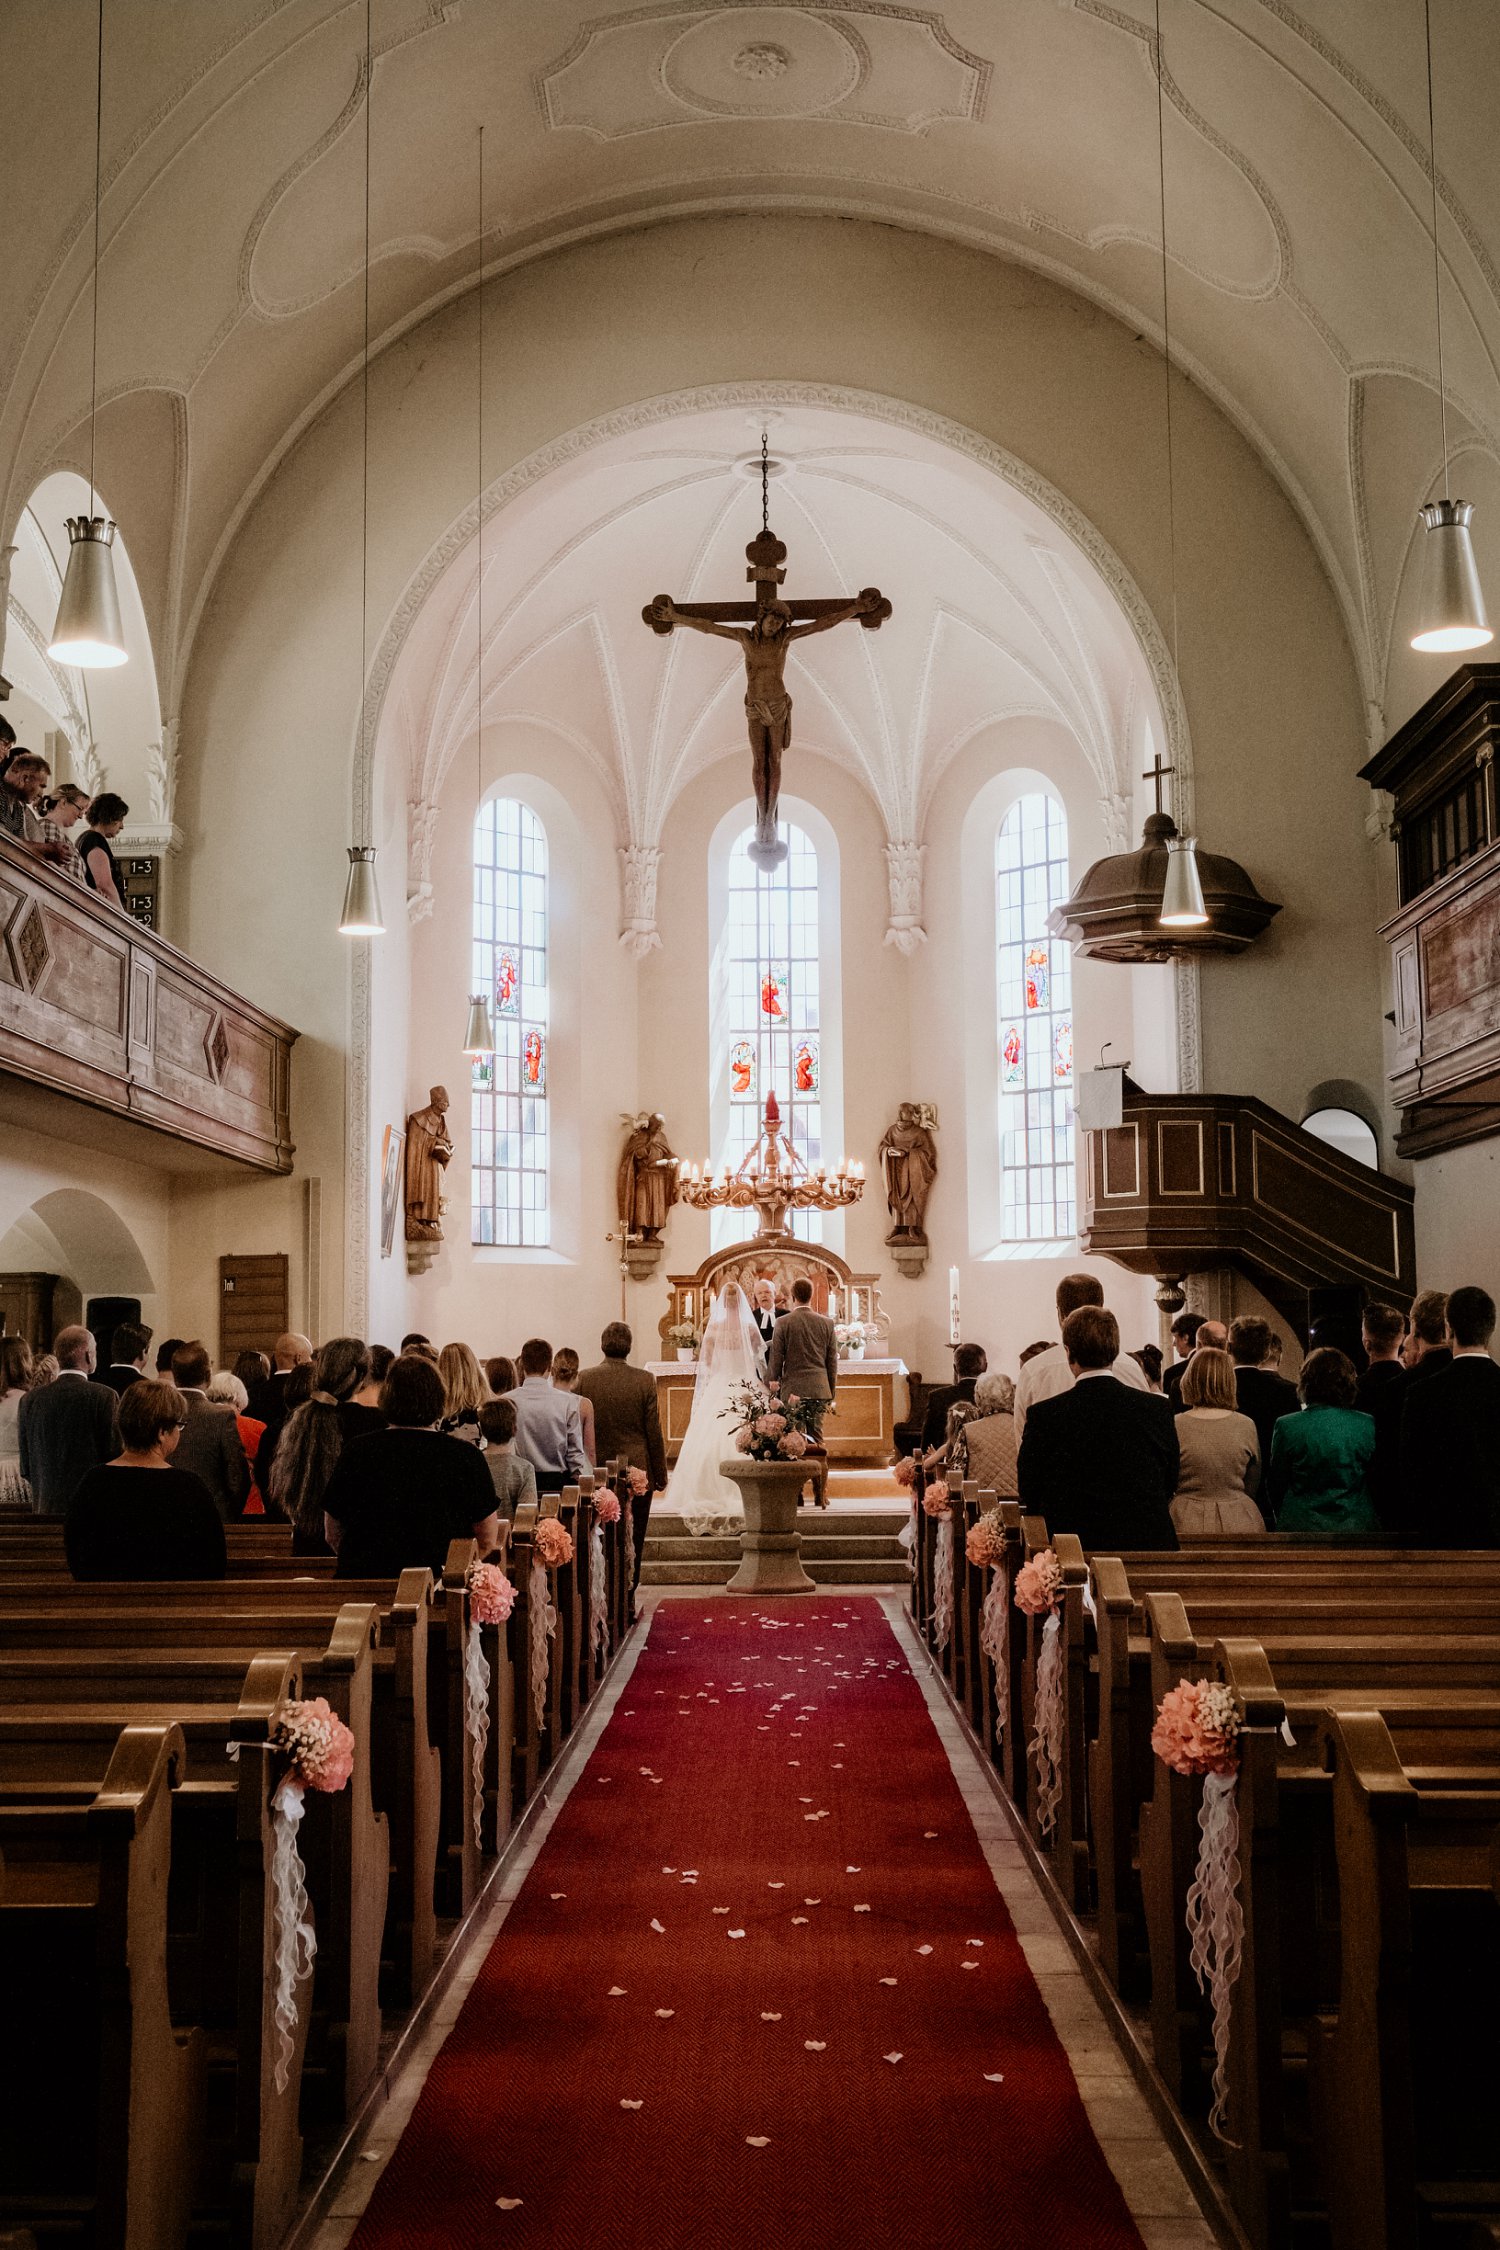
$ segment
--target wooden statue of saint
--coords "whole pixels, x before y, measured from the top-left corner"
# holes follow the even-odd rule
[[[446,1125],[449,1096],[445,1087],[431,1087],[428,1106],[409,1115],[406,1124],[405,1171],[406,1240],[412,1242],[442,1240],[442,1192],[445,1174],[453,1152],[453,1144]]]
[[[622,1152],[617,1179],[618,1215],[628,1234],[647,1242],[659,1242],[670,1208],[678,1199],[678,1165],[664,1133],[664,1119],[659,1112],[625,1122],[631,1127]]]
[[[935,1140],[923,1117],[923,1105],[907,1102],[900,1104],[897,1117],[880,1142],[879,1156],[893,1228],[887,1242],[900,1240],[925,1241],[925,1212],[938,1167]]]

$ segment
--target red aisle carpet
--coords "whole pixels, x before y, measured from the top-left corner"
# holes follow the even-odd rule
[[[495,1943],[354,2237],[356,2250],[541,2250],[978,2250],[1139,2250],[1139,2238],[1099,2148],[907,1661],[874,1600],[838,1595],[761,1606],[681,1597],[661,1603],[633,1677]]]

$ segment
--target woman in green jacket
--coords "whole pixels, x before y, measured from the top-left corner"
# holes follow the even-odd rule
[[[1297,1384],[1303,1410],[1274,1424],[1268,1484],[1277,1529],[1334,1538],[1380,1530],[1380,1521],[1370,1495],[1368,1478],[1376,1444],[1373,1419],[1353,1409],[1358,1379],[1352,1362],[1339,1350],[1321,1347],[1306,1358]]]

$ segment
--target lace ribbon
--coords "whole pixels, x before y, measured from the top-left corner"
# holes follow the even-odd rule
[[[898,1544],[905,1549],[910,1577],[915,1581],[918,1573],[919,1525],[920,1504],[914,1494],[907,1524],[898,1535]]]
[[[982,1650],[991,1660],[995,1683],[997,1733],[1003,1734],[1010,1718],[1009,1642],[1010,1610],[1003,1571],[997,1567],[992,1570],[990,1587],[981,1610],[980,1640]]]
[[[590,1536],[590,1631],[596,1658],[602,1660],[608,1644],[609,1620],[607,1589],[607,1572],[602,1523],[595,1517]]]
[[[481,1623],[470,1617],[464,1663],[465,1727],[469,1737],[473,1787],[473,1831],[476,1846],[482,1846],[485,1785],[485,1764],[490,1725],[491,1670],[483,1648]]]
[[[938,1521],[934,1568],[934,1645],[938,1652],[946,1650],[952,1635],[954,1612],[954,1529],[951,1511]]]
[[[1187,1895],[1185,1921],[1190,1940],[1190,1963],[1201,1990],[1207,1990],[1212,2003],[1214,2059],[1210,2129],[1225,2146],[1239,2146],[1227,2134],[1228,2081],[1227,2075],[1232,1993],[1241,1969],[1244,1929],[1242,1906],[1238,1895],[1240,1830],[1237,1797],[1237,1774],[1205,1776],[1199,1818],[1201,1840],[1194,1881]]]
[[[1062,1753],[1065,1715],[1060,1613],[1054,1608],[1046,1617],[1036,1678],[1035,1730],[1029,1747],[1035,1762],[1038,1783],[1037,1818],[1039,1835],[1047,1837],[1055,1827],[1062,1789]]]
[[[549,1653],[548,1643],[556,1631],[557,1613],[549,1598],[547,1570],[539,1560],[534,1559],[531,1566],[528,1596],[529,1642],[529,1677],[534,1719],[539,1731],[546,1725],[548,1695]]]
[[[287,2091],[298,2023],[297,1989],[311,1973],[317,1948],[297,1834],[306,1807],[301,1786],[289,1778],[280,1784],[273,1799],[273,1847],[272,1874],[275,1914],[275,2022],[278,2041],[273,2082],[278,2096]]]

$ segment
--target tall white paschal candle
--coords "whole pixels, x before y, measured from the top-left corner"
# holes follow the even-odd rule
[[[949,1317],[950,1345],[955,1347],[961,1342],[959,1268],[950,1266],[949,1275]]]

